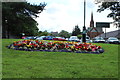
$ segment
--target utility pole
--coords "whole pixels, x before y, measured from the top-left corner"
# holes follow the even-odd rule
[[[86,33],[85,20],[85,15],[86,5],[86,1],[84,0],[84,23],[82,36],[82,42],[86,42]]]

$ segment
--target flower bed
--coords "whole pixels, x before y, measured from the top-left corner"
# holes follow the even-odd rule
[[[47,41],[33,40],[25,40],[21,41],[16,41],[11,44],[8,46],[6,46],[10,49],[20,50],[31,51],[41,51],[56,52],[69,52],[84,53],[96,53],[100,54],[98,53],[103,53],[104,51],[101,46],[97,46],[90,43],[84,43],[72,42],[68,42],[54,41]]]

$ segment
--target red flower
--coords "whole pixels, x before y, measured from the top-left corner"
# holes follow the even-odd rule
[[[76,49],[79,49],[79,46],[75,46]]]
[[[50,45],[46,46],[51,48],[53,46]]]
[[[34,47],[37,47],[36,43],[35,45],[34,43]]]
[[[40,41],[37,40],[34,42],[38,43]]]
[[[100,49],[101,47],[102,46],[98,46],[97,49]]]
[[[78,46],[78,48],[82,48],[82,46]]]
[[[92,45],[91,48],[94,48],[96,46]]]
[[[75,46],[78,46],[78,44],[75,44]]]
[[[83,44],[79,44],[79,46],[83,46]]]
[[[18,44],[16,45],[21,46],[23,44]]]
[[[86,48],[85,46],[85,50],[88,50],[87,46]]]
[[[29,45],[34,45],[31,43],[29,43]]]
[[[17,46],[17,44],[15,43],[12,45]]]
[[[44,44],[41,42],[39,42],[39,44]]]
[[[95,51],[95,48],[92,48],[92,51]]]
[[[69,48],[68,44],[67,46],[66,44],[66,48]]]

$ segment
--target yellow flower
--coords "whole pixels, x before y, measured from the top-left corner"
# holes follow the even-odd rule
[[[28,43],[24,43],[22,44],[26,44]]]
[[[13,42],[16,43],[16,41]]]
[[[77,48],[76,50],[78,50]]]
[[[31,45],[26,45],[27,47],[31,47]]]
[[[74,46],[71,46],[72,49],[74,49]]]

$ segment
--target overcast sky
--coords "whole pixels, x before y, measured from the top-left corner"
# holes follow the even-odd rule
[[[44,11],[41,14],[40,13],[38,18],[36,18],[36,20],[38,23],[39,24],[38,27],[40,31],[44,31],[47,30],[49,32],[53,31],[54,32],[58,31],[59,33],[61,30],[65,30],[69,32],[73,32],[72,31],[75,26],[75,24],[76,26],[77,24],[82,31],[82,28],[84,24],[84,0],[26,0],[32,4],[38,4],[42,2],[48,3],[47,4]],[[97,12],[98,7],[99,6],[94,3],[94,0],[86,0],[86,27],[89,27],[90,23],[91,16],[91,12],[93,12],[94,23],[96,24],[96,22],[111,22],[113,21],[112,18],[107,18],[107,14],[111,12],[108,10],[106,10],[100,13]],[[116,27],[113,27],[113,25],[110,26],[112,27],[108,29],[107,27],[106,31],[108,32],[111,31],[116,30]]]

